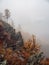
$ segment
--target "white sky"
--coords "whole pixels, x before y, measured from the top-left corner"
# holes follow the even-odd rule
[[[0,0],[0,10],[1,12],[4,12],[4,9],[6,9],[6,8],[9,9],[11,11],[11,16],[14,21],[14,23],[16,28],[17,27],[19,23],[21,25],[24,31],[30,32],[29,33],[31,33],[31,34],[33,33],[33,34],[36,34],[38,38],[39,37],[42,40],[42,45],[44,43],[45,46],[46,44],[49,45],[49,0]],[[46,50],[48,50],[46,49]],[[48,48],[49,49],[49,48]],[[46,52],[47,52],[47,51]]]

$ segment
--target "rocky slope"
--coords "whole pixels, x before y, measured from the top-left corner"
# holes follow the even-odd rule
[[[22,37],[21,32],[19,32],[15,33],[15,29],[12,28],[14,27],[12,27],[8,24],[3,21],[0,20],[0,38],[3,38],[4,39],[4,43],[6,47],[14,47],[12,48],[16,47],[16,43],[18,47],[19,46],[22,46],[23,45],[23,41]]]

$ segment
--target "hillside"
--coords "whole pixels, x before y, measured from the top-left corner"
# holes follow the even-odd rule
[[[36,44],[36,40],[35,37],[33,36],[33,38],[31,39],[31,36],[29,35],[29,33],[20,32],[20,31],[16,33],[14,28],[10,26],[9,24],[4,22],[4,21],[0,20],[0,63],[2,65],[4,64],[4,65],[39,65],[40,63],[39,61],[41,61],[41,59],[43,59],[43,56],[42,55],[43,55],[43,52],[40,51],[40,46],[38,44]],[[27,41],[24,43],[24,39],[26,39]],[[27,40],[27,37],[29,40]],[[34,59],[34,58],[36,58]],[[30,39],[29,38],[30,38]]]
[[[15,46],[17,42],[21,46],[23,45],[23,39],[22,38],[21,32],[15,33],[15,30],[13,29],[13,27],[11,27],[8,23],[5,23],[4,21],[0,21],[0,30],[1,32],[0,32],[0,38],[2,38],[2,34],[4,39],[6,39],[6,41],[4,40],[6,44],[4,45],[7,46],[7,47],[10,46],[12,44],[12,46]],[[7,37],[5,38],[5,36]],[[2,27],[2,30],[1,30]],[[8,40],[8,41],[7,41]],[[18,41],[19,41],[19,42]],[[8,43],[9,42],[9,43]]]

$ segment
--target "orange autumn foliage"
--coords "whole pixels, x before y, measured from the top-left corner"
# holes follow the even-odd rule
[[[3,54],[4,55],[4,59],[7,60],[8,65],[26,65],[28,59],[31,55],[32,52],[32,54],[37,52],[39,50],[39,46],[35,44],[34,44],[32,40],[28,40],[25,44],[24,42],[24,46],[19,50],[21,51],[17,50],[13,51],[13,50],[9,48],[5,49],[4,50],[4,46],[3,48],[2,45],[0,47],[0,54]],[[4,44],[3,43],[2,40],[0,43],[0,44]]]

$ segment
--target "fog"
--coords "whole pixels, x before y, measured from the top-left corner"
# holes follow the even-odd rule
[[[11,17],[14,22],[15,27],[16,29],[19,24],[20,24],[23,30],[30,33],[30,34],[34,34],[38,37],[36,38],[39,39],[42,46],[42,48],[45,53],[45,55],[49,57],[49,0],[0,0],[0,12],[3,12],[3,14],[5,9],[9,9],[11,13]]]

